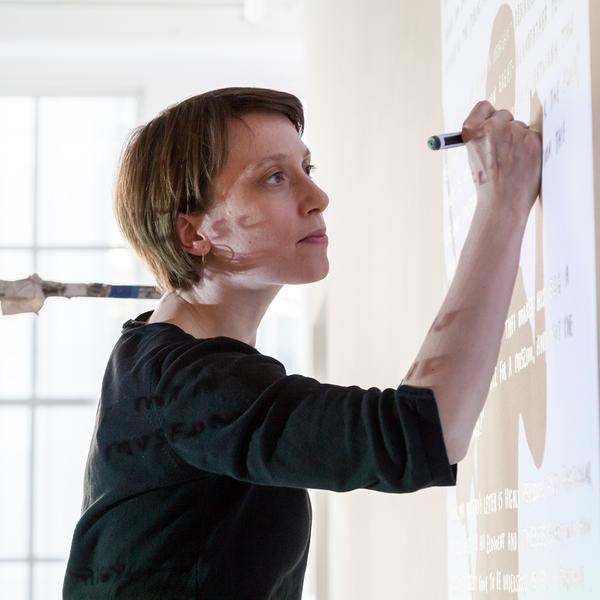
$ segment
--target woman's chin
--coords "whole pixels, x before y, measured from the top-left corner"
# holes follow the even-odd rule
[[[317,273],[309,279],[304,282],[305,283],[312,283],[323,280],[328,274],[329,272],[329,265],[327,262],[326,268],[322,269],[320,273]]]
[[[304,272],[302,273],[297,273],[292,276],[286,278],[285,285],[296,285],[307,284],[317,282],[322,280],[328,275],[329,271],[329,264],[327,263],[324,267],[318,270],[314,269],[309,273]]]

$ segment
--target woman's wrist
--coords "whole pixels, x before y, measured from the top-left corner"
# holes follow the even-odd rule
[[[479,225],[486,229],[492,229],[502,236],[511,235],[521,235],[521,240],[529,217],[530,209],[526,211],[518,208],[513,204],[503,203],[499,201],[490,202],[489,200],[478,198],[475,212],[473,218],[472,225]]]

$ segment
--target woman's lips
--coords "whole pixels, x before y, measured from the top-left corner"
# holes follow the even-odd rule
[[[325,235],[317,236],[312,236],[305,238],[304,239],[299,242],[301,243],[305,242],[312,243],[322,244],[328,242],[328,237],[325,233]]]

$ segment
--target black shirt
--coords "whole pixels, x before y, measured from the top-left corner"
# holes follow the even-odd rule
[[[63,588],[64,599],[181,600],[185,599],[300,600],[309,547],[312,514],[307,487],[343,492],[360,488],[393,493],[408,492],[435,485],[455,485],[457,465],[449,465],[433,391],[404,385],[385,389],[328,384],[297,374],[287,375],[282,363],[229,336],[197,339],[171,323],[145,323],[152,310],[126,322],[107,364],[85,474],[82,513],[74,532]]]

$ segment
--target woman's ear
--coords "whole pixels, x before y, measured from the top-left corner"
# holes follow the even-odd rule
[[[190,254],[200,256],[209,253],[211,243],[198,231],[202,221],[202,215],[199,216],[179,213],[176,218],[176,230],[182,248]]]

